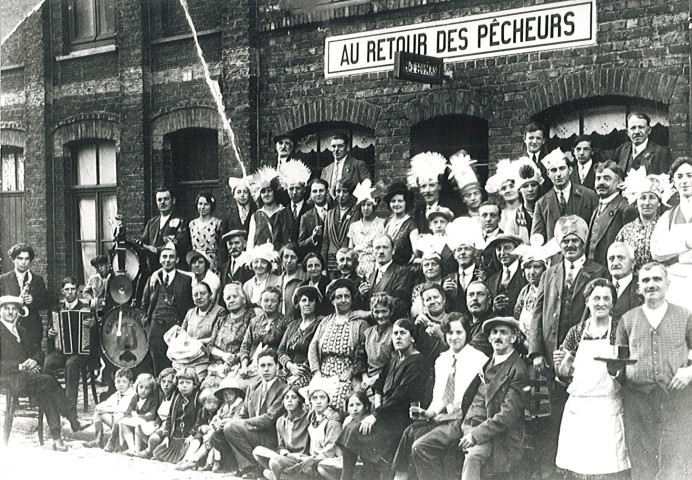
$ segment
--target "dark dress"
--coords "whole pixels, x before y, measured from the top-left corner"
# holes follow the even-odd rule
[[[403,222],[398,230],[391,236],[393,241],[394,246],[393,259],[394,263],[404,266],[410,262],[413,254],[413,248],[410,237],[411,232],[417,229],[414,217],[410,217]],[[389,234],[389,225],[393,218],[391,215],[385,222],[385,233]]]
[[[163,443],[156,447],[153,453],[153,458],[159,461],[170,463],[178,463],[183,459],[188,448],[193,430],[196,424],[198,413],[198,392],[196,389],[187,397],[177,391],[173,399],[169,416],[164,423],[164,436],[169,439],[168,444]]]
[[[393,457],[402,433],[412,421],[409,416],[410,402],[421,400],[421,394],[425,385],[427,372],[423,365],[424,360],[422,355],[418,353],[408,356],[402,362],[396,352],[374,385],[374,390],[382,395],[382,404],[372,412],[377,419],[369,435],[362,435],[359,430],[361,421],[354,421],[345,426],[336,444],[358,454],[362,459],[374,463],[379,463],[381,458],[387,461]]]
[[[287,328],[278,349],[279,361],[281,365],[286,371],[286,377],[291,376],[290,372],[286,368],[286,364],[290,361],[297,365],[303,365],[307,366],[308,373],[299,377],[293,386],[300,388],[308,385],[313,375],[309,370],[308,355],[309,346],[321,321],[321,317],[317,317],[304,331],[300,329],[301,320],[294,320]]]

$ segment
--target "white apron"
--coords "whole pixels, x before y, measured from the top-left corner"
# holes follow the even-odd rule
[[[560,432],[556,461],[558,467],[583,475],[591,475],[616,473],[631,468],[625,443],[620,386],[609,376],[605,363],[593,359],[598,356],[610,357],[614,351],[609,341],[612,323],[604,340],[584,340],[583,333],[574,361],[574,374],[573,379],[567,391],[570,395],[565,406]],[[589,329],[585,328],[584,333]]]
[[[690,295],[690,285],[692,285],[692,264],[679,262],[669,266],[668,270],[669,286],[666,295],[666,300],[670,303],[685,307],[689,310],[692,310],[692,295]],[[692,223],[681,224],[673,222],[670,226],[670,235],[673,237],[683,239],[688,237],[692,228]]]

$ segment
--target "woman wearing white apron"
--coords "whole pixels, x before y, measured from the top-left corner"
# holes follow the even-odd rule
[[[558,375],[562,377],[573,376],[567,391],[570,395],[565,407],[560,432],[556,461],[556,466],[573,474],[572,479],[590,477],[620,479],[629,478],[630,463],[625,443],[620,386],[607,372],[606,363],[594,360],[594,357],[612,357],[617,321],[610,316],[616,297],[616,291],[612,283],[605,279],[594,279],[585,288],[584,293],[590,314],[589,318],[571,328],[560,350],[554,353],[554,363],[558,368]]]
[[[668,267],[668,276],[670,283],[666,296],[667,301],[682,306],[692,311],[692,295],[690,295],[690,285],[692,285],[692,159],[684,157],[676,160],[671,167],[671,177],[675,190],[679,193],[680,201],[679,205],[662,214],[654,229],[651,240],[651,253],[653,259],[662,263]]]

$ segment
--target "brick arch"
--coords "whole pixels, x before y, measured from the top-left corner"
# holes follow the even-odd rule
[[[276,122],[279,130],[275,133],[292,131],[305,125],[324,122],[348,122],[367,127],[374,130],[381,112],[381,107],[360,100],[346,99],[322,99],[312,102],[307,102],[293,108],[287,109],[284,113],[279,115]]]
[[[26,134],[22,124],[18,122],[4,122],[0,122],[0,144],[9,146],[18,147],[23,149],[25,146]]]
[[[218,133],[222,131],[221,121],[215,108],[205,105],[194,105],[186,104],[172,107],[158,112],[151,120],[152,140],[153,150],[161,150],[163,146],[164,135],[186,128],[206,128],[216,130]]]
[[[92,138],[99,139],[110,140],[115,142],[116,152],[119,152],[120,142],[119,115],[108,112],[96,112],[88,114],[82,114],[66,118],[58,124],[53,133],[53,138],[55,151],[58,156],[63,156],[63,149],[65,145],[73,141]]]
[[[405,113],[411,125],[414,125],[426,120],[436,117],[448,115],[460,114],[478,117],[488,120],[492,115],[491,96],[479,92],[468,90],[457,90],[447,89],[445,90],[436,90],[422,97],[410,102],[405,109]]]
[[[525,97],[528,111],[534,114],[545,110],[551,107],[579,99],[610,95],[620,95],[650,100],[670,105],[676,85],[680,77],[676,75],[655,72],[650,70],[626,68],[597,68],[592,70],[585,70],[565,75],[545,83],[536,86],[528,90]]]

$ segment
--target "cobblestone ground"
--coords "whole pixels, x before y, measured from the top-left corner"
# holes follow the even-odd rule
[[[15,418],[8,446],[0,445],[0,479],[7,480],[16,478],[37,479],[43,478],[76,480],[90,478],[105,480],[116,479],[120,480],[151,479],[179,480],[236,479],[226,474],[193,471],[183,472],[176,471],[173,465],[159,462],[128,457],[120,454],[106,453],[101,450],[84,448],[81,443],[94,437],[93,426],[76,434],[72,434],[68,425],[63,421],[65,442],[70,451],[63,453],[53,451],[51,437],[46,429],[44,437],[45,445],[40,447],[36,427],[36,420],[32,418]],[[90,421],[93,414],[93,399],[89,398],[89,412],[83,412],[82,396],[80,392],[78,405],[80,421]],[[0,394],[0,416],[3,421],[0,426],[4,425],[5,396]]]

